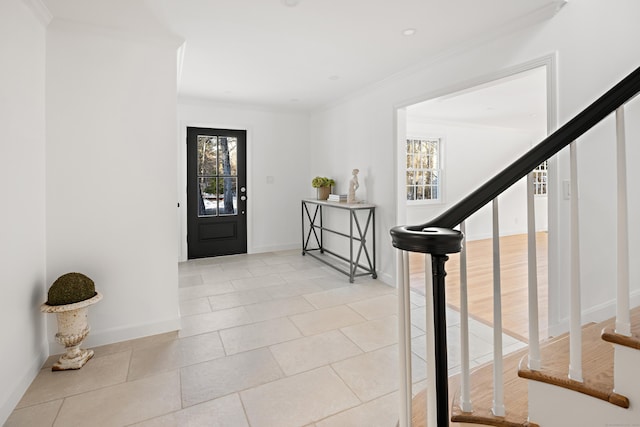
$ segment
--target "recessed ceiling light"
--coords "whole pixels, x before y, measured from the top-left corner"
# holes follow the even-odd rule
[[[296,7],[300,2],[300,0],[282,0],[282,2],[285,6],[290,7]]]
[[[416,34],[417,30],[414,28],[408,28],[404,30],[403,29],[402,34],[405,36],[412,36]]]
[[[328,78],[331,80],[338,80],[340,77],[337,75],[333,75]]]

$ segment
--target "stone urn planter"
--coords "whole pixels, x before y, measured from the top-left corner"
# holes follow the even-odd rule
[[[41,305],[41,311],[45,313],[56,313],[57,319],[58,331],[55,336],[56,341],[65,347],[65,352],[52,367],[52,371],[75,370],[82,368],[94,354],[93,350],[81,349],[80,346],[89,333],[90,329],[88,322],[88,308],[102,299],[102,294],[95,291],[93,281],[80,273],[68,273],[57,279],[49,290],[48,301]]]

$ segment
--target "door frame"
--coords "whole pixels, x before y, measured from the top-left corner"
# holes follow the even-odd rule
[[[191,120],[181,120],[179,123],[177,146],[178,172],[177,183],[178,181],[177,191],[178,225],[177,223],[178,235],[178,262],[183,262],[188,260],[187,226],[187,144],[185,143],[187,136],[187,127],[195,127],[217,129],[241,130],[246,131],[246,180],[247,188],[253,188],[252,163],[252,131],[251,127],[242,125],[216,122],[206,122]],[[253,234],[252,223],[251,219],[253,215],[253,203],[249,203],[246,210],[247,224],[247,254],[253,252],[252,238]]]
[[[558,53],[554,52],[544,56],[525,62],[491,72],[463,82],[410,98],[394,105],[394,133],[397,138],[393,141],[394,165],[396,180],[396,201],[395,224],[405,224],[407,215],[404,188],[404,153],[403,149],[407,135],[406,126],[406,107],[414,104],[465,90],[537,68],[542,67],[546,68],[547,124],[547,133],[552,134],[558,127],[558,95],[557,91]],[[548,166],[547,226],[548,232],[548,315],[547,321],[550,335],[556,335],[559,329],[555,329],[560,322],[558,318],[559,310],[557,306],[561,300],[558,296],[561,291],[560,250],[561,241],[560,236],[560,220],[559,206],[562,196],[559,154],[549,159]],[[397,261],[394,256],[393,263],[397,272]]]

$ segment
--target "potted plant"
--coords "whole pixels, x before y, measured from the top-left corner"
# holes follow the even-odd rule
[[[80,273],[73,272],[61,276],[53,283],[48,292],[48,300],[40,306],[43,313],[56,313],[57,319],[58,331],[55,336],[56,341],[65,347],[65,352],[52,367],[53,371],[71,370],[80,369],[94,354],[93,350],[80,349],[80,346],[90,331],[87,318],[89,306],[101,300],[103,295],[96,291],[94,283],[90,278]]]
[[[325,177],[316,176],[312,181],[312,187],[317,189],[317,200],[327,200],[331,192],[331,188],[335,185],[335,180]]]

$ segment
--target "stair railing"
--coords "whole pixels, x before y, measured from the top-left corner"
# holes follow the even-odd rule
[[[537,279],[535,275],[535,219],[533,215],[532,170],[570,144],[571,204],[571,244],[572,258],[571,265],[570,376],[573,380],[582,381],[581,352],[581,316],[579,270],[579,233],[577,155],[577,139],[611,113],[616,112],[618,181],[618,271],[616,329],[629,335],[629,305],[626,176],[626,159],[624,145],[624,105],[640,91],[640,67],[619,83],[568,122],[468,196],[431,221],[418,225],[393,227],[390,232],[393,244],[398,250],[398,260],[400,376],[400,412],[399,427],[409,427],[412,419],[411,397],[412,393],[408,252],[425,253],[425,284],[427,308],[427,366],[428,388],[436,393],[428,393],[427,407],[428,425],[448,426],[449,416],[445,283],[445,266],[448,254],[461,252],[465,220],[489,202],[493,203],[494,269],[494,394],[493,411],[496,416],[504,416],[502,373],[502,344],[499,255],[498,196],[527,175],[528,189],[528,217],[530,342],[529,369],[540,369],[537,323]],[[462,401],[463,410],[471,410],[472,406],[469,395],[468,337],[461,340],[462,356]],[[461,275],[461,304],[466,312],[466,270]],[[466,315],[461,312],[461,321],[465,321]],[[454,230],[459,224],[462,231]]]

